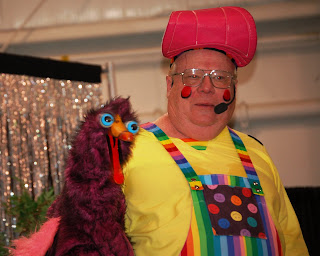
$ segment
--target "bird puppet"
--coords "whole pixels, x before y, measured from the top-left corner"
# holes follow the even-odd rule
[[[125,233],[124,218],[126,207],[125,199],[121,186],[124,181],[122,167],[130,157],[132,144],[134,140],[134,135],[138,132],[139,128],[136,116],[132,110],[129,100],[118,97],[112,100],[99,110],[90,110],[76,135],[70,150],[65,171],[65,184],[62,192],[50,207],[47,213],[48,219],[42,226],[39,231],[35,233],[29,238],[21,238],[13,242],[12,255],[17,256],[23,255],[56,256],[68,255],[109,256],[134,256],[133,249]]]

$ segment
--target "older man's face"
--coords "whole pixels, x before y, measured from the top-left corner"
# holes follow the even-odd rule
[[[200,85],[196,87],[192,87],[190,97],[184,98],[181,97],[181,92],[185,86],[180,75],[176,75],[172,77],[168,76],[167,82],[168,113],[172,123],[181,130],[189,125],[193,126],[206,127],[212,126],[223,129],[231,118],[234,110],[235,102],[232,103],[225,112],[217,115],[214,111],[214,107],[221,103],[226,102],[223,98],[226,89],[219,89],[214,87],[209,77],[205,77]],[[182,54],[176,61],[176,73],[182,72],[186,69],[193,68],[207,70],[220,70],[227,71],[234,75],[235,71],[235,66],[227,56],[219,52],[212,50],[202,49],[204,50],[193,50]],[[233,95],[233,89],[229,90]]]

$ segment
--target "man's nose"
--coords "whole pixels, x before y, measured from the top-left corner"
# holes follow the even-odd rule
[[[202,92],[206,93],[210,93],[215,92],[215,89],[211,79],[210,75],[206,74],[207,75],[204,75],[203,79],[200,85],[199,84],[199,88]]]

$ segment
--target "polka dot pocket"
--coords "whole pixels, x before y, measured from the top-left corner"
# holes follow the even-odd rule
[[[250,188],[234,187],[226,185],[204,185],[204,195],[209,214],[210,220],[212,225],[213,233],[216,235],[224,235],[241,236],[254,237],[266,239],[265,232],[259,208],[256,201],[255,196]]]

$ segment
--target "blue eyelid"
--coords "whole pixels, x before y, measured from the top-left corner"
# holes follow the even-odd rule
[[[100,117],[100,123],[103,127],[107,128],[111,127],[114,122],[114,118],[113,115],[112,115],[108,113],[104,113],[106,114],[102,114]]]
[[[126,123],[126,126],[129,132],[131,132],[133,134],[137,133],[139,130],[139,126],[137,122],[133,121],[130,121]]]

